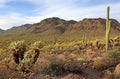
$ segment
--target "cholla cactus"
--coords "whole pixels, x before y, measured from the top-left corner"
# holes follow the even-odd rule
[[[36,41],[35,43],[31,44],[30,48],[35,49],[39,49],[43,48],[44,44],[44,43],[40,41]]]
[[[38,41],[33,44],[31,44],[31,49],[29,51],[25,52],[24,58],[19,65],[17,69],[20,71],[28,71],[33,65],[37,60],[37,59],[39,55],[40,50],[38,50],[44,46],[42,42],[40,41]]]
[[[20,63],[17,68],[19,71],[29,71],[29,70],[33,65],[36,61],[39,55],[39,51],[32,50],[28,50],[30,51],[25,52],[24,58]]]
[[[26,46],[24,42],[25,41],[14,41],[16,42],[12,42],[9,47],[11,53],[12,53],[14,61],[18,64],[20,63],[23,58],[24,54],[24,53],[26,50]]]

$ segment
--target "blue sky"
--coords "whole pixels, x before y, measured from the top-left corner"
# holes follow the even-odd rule
[[[0,28],[3,29],[8,29],[14,26],[19,26],[23,24],[30,23],[30,24],[39,22],[44,19],[46,18],[53,17],[58,17],[67,20],[75,20],[79,21],[83,19],[84,18],[97,18],[102,17],[100,18],[105,18],[106,7],[109,5],[111,8],[111,18],[115,18],[116,19],[120,22],[120,0],[0,0]]]

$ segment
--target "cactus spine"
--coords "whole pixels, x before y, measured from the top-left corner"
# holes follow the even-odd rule
[[[109,14],[110,8],[108,5],[107,9],[106,20],[106,52],[108,52],[109,48],[109,42],[110,34],[111,22],[109,18]]]

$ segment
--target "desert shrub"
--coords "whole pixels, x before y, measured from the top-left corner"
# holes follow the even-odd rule
[[[112,65],[112,61],[108,59],[105,57],[98,57],[94,60],[93,64],[93,68],[100,70],[103,70]]]
[[[26,45],[24,41],[17,41],[10,43],[10,44],[9,48],[11,53],[12,53],[14,61],[18,64],[21,62],[24,56],[24,52],[26,51]]]
[[[52,62],[49,66],[47,72],[49,74],[59,75],[64,72],[63,65],[63,63],[59,61],[55,61],[57,62]]]
[[[59,75],[64,73],[63,64],[64,64],[66,60],[64,55],[60,54],[57,55],[53,54],[48,54],[47,52],[45,53],[46,52],[42,53],[39,57],[38,60],[32,68],[33,71],[37,74],[51,75],[52,76]]]
[[[93,65],[93,67],[99,70],[103,70],[111,66],[112,66],[116,65],[119,61],[120,56],[120,52],[117,50],[111,50],[113,51],[109,51],[106,55],[107,56],[102,57],[98,57],[94,60]]]
[[[54,47],[54,44],[50,44],[45,46],[41,49],[44,50],[45,50],[49,51],[53,49],[54,49],[55,45]]]
[[[120,55],[120,51],[116,49],[114,50],[112,50],[107,53],[107,57],[113,61],[114,63],[115,64],[119,62]]]
[[[83,65],[84,61],[80,60],[67,60],[64,65],[63,68],[64,66],[65,72],[80,73],[81,73],[82,69],[86,66]]]
[[[5,62],[0,63],[0,79],[22,79],[23,78],[23,74],[22,74],[19,72],[17,72],[13,69],[8,68],[8,65],[7,67],[9,60],[7,59],[2,60]],[[12,65],[14,65],[13,63]]]
[[[47,69],[47,73],[51,75],[59,75],[63,73],[64,73],[64,69],[63,66],[65,62],[64,58],[62,59],[63,58],[55,55],[54,55],[48,59],[51,61]]]
[[[48,58],[40,58],[40,56],[34,65],[33,65],[32,69],[34,73],[39,74],[46,74],[47,72],[48,66],[49,68],[50,60],[49,62]]]
[[[64,47],[63,47],[58,44],[57,43],[51,51],[53,54],[60,54],[64,52],[65,51]]]

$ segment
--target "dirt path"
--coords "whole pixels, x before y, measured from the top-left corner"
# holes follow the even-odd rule
[[[83,68],[83,71],[82,69],[85,79],[101,79],[100,76],[100,72],[94,69],[90,68]]]

